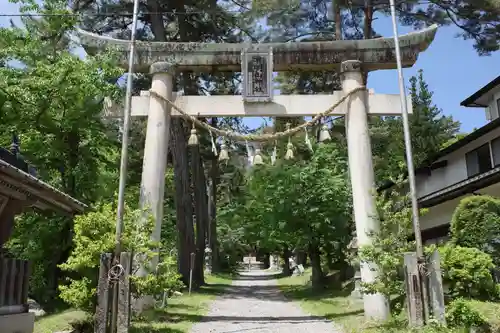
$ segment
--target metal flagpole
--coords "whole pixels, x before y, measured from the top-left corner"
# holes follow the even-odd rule
[[[133,14],[132,29],[131,34],[129,60],[127,80],[125,106],[124,110],[121,155],[119,182],[118,203],[117,213],[116,234],[115,245],[116,253],[120,253],[121,241],[121,236],[123,227],[124,205],[124,199],[126,182],[128,158],[128,153],[129,135],[132,94],[133,70],[134,62],[136,35],[139,0],[134,0]]]
[[[418,200],[416,192],[416,185],[411,140],[411,135],[409,125],[407,101],[402,68],[401,53],[399,42],[399,38],[396,15],[395,0],[390,0],[390,5],[392,22],[394,38],[398,77],[403,124],[406,155],[410,192],[412,207],[412,216],[416,245],[416,252],[420,266],[425,263],[420,226],[419,215]],[[424,315],[425,321],[429,320],[429,315],[427,287],[424,279],[421,279],[423,299]]]
[[[134,0],[130,43],[128,71],[126,89],[125,105],[123,119],[122,140],[118,197],[116,226],[115,235],[115,264],[119,261],[121,250],[121,240],[123,228],[125,197],[125,192],[127,173],[128,157],[129,135],[132,95],[132,90],[134,63],[135,50],[136,34],[138,17],[139,0]],[[117,323],[118,297],[118,285],[116,282],[113,291],[111,333],[115,332]]]

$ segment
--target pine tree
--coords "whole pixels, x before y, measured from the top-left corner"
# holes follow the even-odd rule
[[[411,77],[409,91],[411,95],[413,111],[409,118],[414,164],[418,167],[425,161],[436,155],[443,147],[459,133],[460,123],[456,121],[450,116],[444,116],[442,110],[432,102],[433,93],[424,79],[423,73],[421,69],[416,76]],[[383,119],[379,119],[371,125],[380,134],[374,142],[374,152],[376,164],[377,179],[382,182],[392,178],[396,178],[402,174],[406,173],[406,165],[403,126],[401,117],[387,117]]]
[[[433,93],[429,88],[423,77],[423,71],[419,70],[418,75],[410,78],[410,93],[412,97],[412,102],[415,113],[411,116],[412,142],[415,162],[418,164],[422,163],[426,159],[432,157],[442,149],[443,144],[455,136],[458,132],[460,128],[460,123],[453,120],[451,116],[445,116],[442,112],[432,101]]]
[[[284,40],[299,36],[327,36],[331,39],[371,39],[379,36],[372,26],[373,20],[377,13],[387,16],[390,15],[389,1],[366,0],[342,1],[321,0],[317,1],[303,0],[289,0],[287,6],[283,6],[283,0],[258,0],[258,7],[263,9],[268,25],[272,26],[271,30],[275,38],[279,40]],[[441,25],[455,25],[461,31],[457,36],[474,40],[474,47],[479,55],[487,55],[499,49],[500,33],[498,28],[500,21],[500,12],[497,0],[487,0],[431,1],[424,4],[417,0],[397,2],[397,13],[401,24],[418,28],[435,23]],[[337,36],[340,30],[342,37]]]

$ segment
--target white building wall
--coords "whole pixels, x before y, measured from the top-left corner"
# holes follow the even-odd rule
[[[447,166],[436,170],[432,170],[431,176],[423,175],[418,175],[416,180],[417,194],[419,198],[440,190],[463,180],[467,179],[467,171],[465,155],[468,152],[475,149],[488,142],[500,136],[500,128],[496,128],[480,138],[470,143],[458,150],[436,161],[448,160]]]
[[[440,226],[451,222],[453,214],[456,208],[462,199],[470,196],[474,194],[470,194],[451,200],[447,201],[429,208],[428,208],[426,213],[421,216],[420,219],[421,229],[424,230]],[[495,197],[500,197],[500,183],[497,183],[482,189],[475,191],[475,193],[485,195],[489,195]]]
[[[424,230],[432,228],[449,223],[450,223],[454,212],[460,201],[464,196],[456,199],[448,201],[429,208],[427,209],[427,213],[423,214],[420,219],[421,229]]]
[[[498,91],[493,95],[493,99],[488,106],[489,111],[491,118],[490,120],[493,120],[499,117],[500,113],[500,109],[499,111],[497,100],[499,100],[500,98],[500,91]]]

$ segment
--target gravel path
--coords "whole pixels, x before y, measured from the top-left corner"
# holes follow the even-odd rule
[[[339,333],[331,322],[321,317],[308,315],[296,305],[286,300],[277,287],[277,282],[270,273],[263,271],[253,271],[241,273],[241,277],[233,282],[232,286],[228,288],[225,294],[212,302],[208,315],[204,316],[201,322],[193,326],[191,333],[286,333],[290,332],[303,333]]]

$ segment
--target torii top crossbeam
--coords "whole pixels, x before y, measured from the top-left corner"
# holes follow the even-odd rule
[[[138,41],[136,45],[135,66],[135,71],[144,72],[149,71],[151,65],[157,62],[167,62],[175,65],[177,70],[217,71],[230,71],[239,72],[241,68],[241,55],[242,51],[265,52],[272,47],[273,59],[273,71],[287,71],[300,69],[307,70],[337,70],[343,61],[356,59],[362,62],[364,71],[396,68],[396,59],[394,49],[394,39],[390,37],[364,40],[350,40],[307,42],[265,43],[261,44],[239,43],[204,43],[152,42]],[[437,26],[433,25],[425,29],[407,34],[399,37],[403,66],[408,67],[412,66],[417,59],[419,53],[425,51],[433,40],[437,30]],[[119,52],[121,56],[121,62],[125,68],[128,63],[129,41],[98,35],[80,29],[78,33],[81,42],[86,51],[90,54],[96,53],[103,49],[109,48]]]

